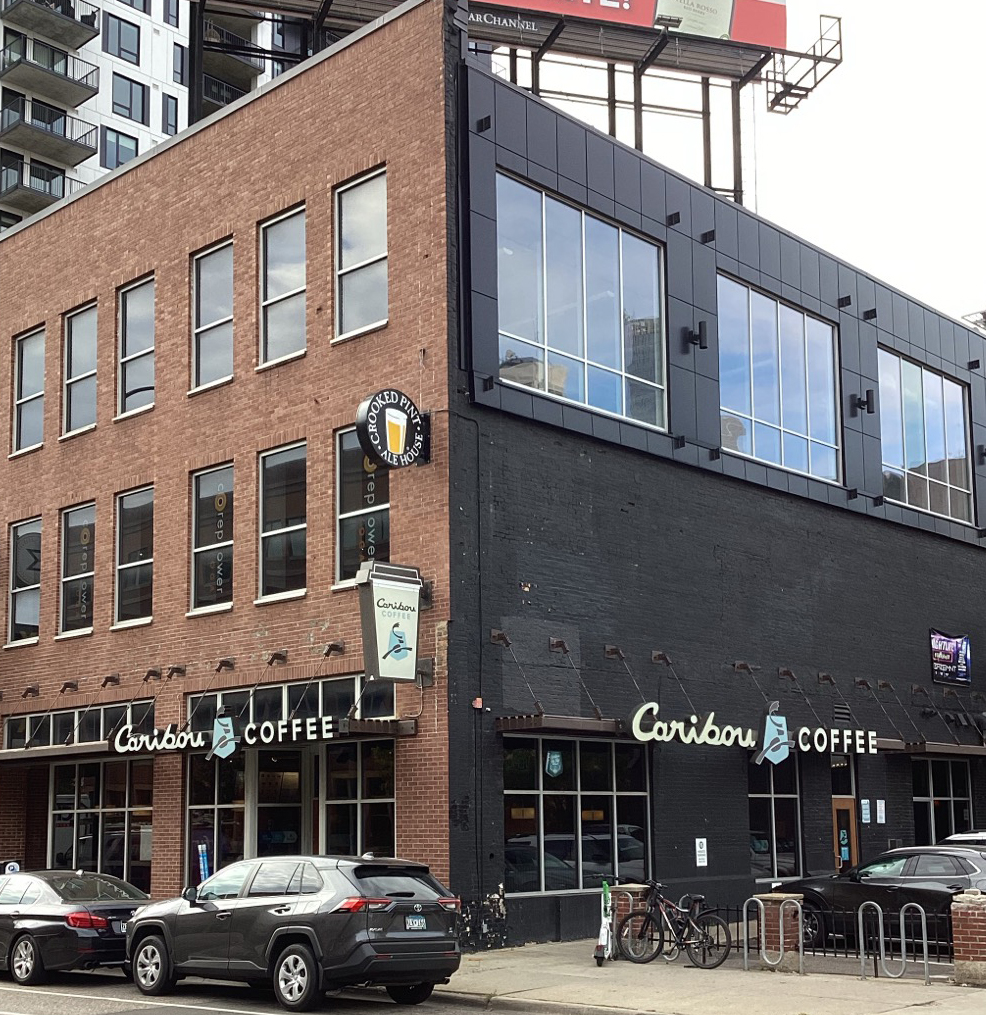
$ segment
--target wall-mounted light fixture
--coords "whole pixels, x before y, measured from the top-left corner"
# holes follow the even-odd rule
[[[875,393],[874,389],[867,389],[864,397],[854,394],[851,396],[850,403],[852,417],[858,415],[865,411],[868,415],[876,412],[876,406]]]
[[[704,350],[708,348],[707,320],[699,320],[697,331],[695,331],[685,328],[685,335],[686,343],[697,346]]]

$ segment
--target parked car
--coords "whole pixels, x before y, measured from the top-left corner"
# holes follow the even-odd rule
[[[974,847],[976,848],[986,849],[986,830],[971,830],[963,832],[954,833],[939,841],[939,845]]]
[[[44,982],[50,972],[106,966],[123,966],[125,962],[125,934],[127,923],[149,897],[131,884],[109,875],[76,871],[47,870],[34,872],[21,872],[0,876],[0,968],[9,971],[15,981],[22,984],[38,984]]]
[[[855,927],[855,914],[861,904],[868,901],[876,902],[884,912],[885,926],[892,932],[898,923],[901,909],[907,903],[919,903],[930,918],[948,914],[953,894],[968,888],[986,889],[986,852],[975,848],[939,844],[935,846],[900,848],[883,853],[870,861],[836,874],[809,877],[783,884],[784,893],[803,893],[804,940],[807,945],[817,946],[823,943],[837,923],[849,933]]]
[[[127,950],[137,987],[146,995],[167,994],[181,976],[192,975],[272,986],[278,1001],[288,1011],[307,1011],[330,989],[363,984],[381,984],[398,1004],[417,1004],[429,998],[436,983],[446,983],[461,963],[457,934],[459,900],[431,875],[427,866],[394,858],[297,856],[237,861],[177,898],[145,906],[127,926]]]

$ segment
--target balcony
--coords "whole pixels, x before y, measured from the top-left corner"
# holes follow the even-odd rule
[[[14,103],[6,105],[0,112],[0,140],[47,161],[74,166],[97,153],[97,127],[92,124],[28,99],[18,98]]]
[[[33,92],[62,106],[77,107],[98,93],[98,67],[38,40],[18,37],[0,52],[0,81],[6,86]]]
[[[25,32],[38,34],[69,49],[78,49],[99,34],[99,8],[83,0],[0,0],[0,13],[6,25]]]
[[[84,186],[83,182],[68,178],[60,171],[37,165],[22,163],[17,166],[9,166],[0,170],[0,203],[29,215],[44,209],[64,197],[73,194]]]
[[[203,77],[203,115],[207,115],[216,111],[246,94],[246,91],[205,73]]]
[[[209,75],[214,75],[231,83],[234,87],[250,90],[254,85],[255,77],[265,69],[265,60],[259,56],[251,55],[255,48],[251,40],[236,34],[212,20],[204,21],[203,37],[203,68]]]

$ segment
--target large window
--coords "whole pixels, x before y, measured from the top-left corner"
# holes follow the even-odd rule
[[[138,143],[137,138],[104,126],[102,130],[103,136],[101,156],[101,165],[107,169],[115,169],[136,157],[138,153]]]
[[[500,174],[497,181],[498,298],[500,379],[660,428],[666,428],[662,255],[659,246]]]
[[[134,24],[109,13],[105,14],[103,47],[105,52],[119,57],[133,64],[139,64],[140,34],[140,27]]]
[[[230,378],[233,374],[233,244],[227,243],[222,246],[197,256],[194,260],[194,315],[193,338],[193,388]]]
[[[779,764],[749,764],[749,821],[751,872],[756,879],[771,879],[800,876],[801,870],[801,856],[798,771],[796,759],[793,754]]]
[[[203,609],[232,604],[233,577],[233,465],[198,473],[193,480],[193,520],[192,609]]]
[[[306,444],[300,444],[261,456],[261,481],[260,596],[264,597],[305,590],[306,584]]]
[[[50,868],[55,869],[83,869],[112,875],[124,879],[147,893],[150,889],[152,842],[153,760],[95,762],[52,766],[51,801]]]
[[[340,189],[337,193],[337,335],[346,336],[387,323],[388,313],[387,185],[385,173],[381,172]]]
[[[93,623],[94,553],[95,547],[95,505],[91,504],[62,512],[62,550],[60,631],[64,633],[91,630]]]
[[[42,329],[17,340],[15,354],[15,398],[13,451],[16,452],[41,445],[43,436],[44,386],[44,362],[45,334]]]
[[[11,643],[38,638],[39,628],[41,562],[41,518],[19,523],[11,526],[9,622],[8,638]]]
[[[150,618],[152,614],[153,570],[153,514],[154,492],[152,487],[117,497],[117,542],[116,623]]]
[[[3,749],[44,746],[67,746],[74,743],[94,743],[112,738],[123,725],[132,725],[135,732],[149,732],[154,728],[155,702],[151,699],[99,707],[91,703],[83,708],[43,712],[13,717],[6,720]]]
[[[155,376],[155,359],[154,355],[155,335],[154,306],[155,282],[151,279],[121,291],[119,295],[120,366],[119,371],[119,413],[125,413],[154,404]]]
[[[306,229],[305,212],[302,208],[264,225],[261,231],[261,347],[260,360],[262,364],[299,353],[306,348]]]
[[[880,388],[880,412],[883,470],[883,494],[889,499],[969,523],[973,521],[968,413],[965,392],[961,385],[884,349],[879,349]]]
[[[162,93],[162,130],[164,134],[171,136],[177,134],[178,130],[178,101],[177,97]]]
[[[145,125],[149,123],[148,92],[147,86],[122,75],[114,73],[112,83],[112,109],[115,114],[128,118]]]
[[[237,752],[228,758],[207,760],[205,754],[191,754],[188,760],[188,869],[190,881],[197,884],[220,869],[244,856],[245,754]]]
[[[504,739],[504,829],[505,891],[510,892],[556,891],[600,887],[603,880],[618,877],[640,881],[648,875],[649,839],[648,784],[645,748],[641,745],[587,740],[509,737]]]
[[[933,844],[952,834],[970,830],[973,826],[971,779],[968,761],[913,759],[912,764],[913,799],[915,835],[914,842],[918,846]]]
[[[389,469],[372,462],[361,449],[355,431],[349,430],[338,434],[337,483],[338,498],[337,579],[341,581],[354,579],[363,561],[390,561]]]
[[[718,325],[722,448],[826,480],[838,480],[840,474],[835,329],[827,323],[724,276],[718,276]]]
[[[92,425],[96,422],[96,389],[97,307],[93,305],[67,317],[65,321],[65,354],[64,433],[70,433]]]
[[[395,745],[393,740],[380,740],[338,743],[326,745],[326,846],[328,854],[358,856],[369,851],[378,856],[393,856],[395,851]]]

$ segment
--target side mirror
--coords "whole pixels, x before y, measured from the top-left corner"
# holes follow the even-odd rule
[[[197,888],[192,886],[184,888],[181,894],[182,898],[190,903],[195,903],[197,900]]]
[[[862,876],[858,870],[853,869],[848,873],[848,877],[850,881],[858,883],[863,880]]]

